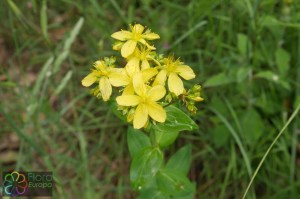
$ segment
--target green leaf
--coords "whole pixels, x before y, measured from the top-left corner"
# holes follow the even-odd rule
[[[161,147],[165,147],[170,145],[175,141],[178,136],[179,132],[169,132],[156,130],[155,133],[155,137],[156,141],[159,145]]]
[[[138,189],[138,190],[140,194],[138,198],[141,199],[159,199],[168,198],[168,195],[164,193],[159,190],[158,191],[156,180],[157,179],[153,178],[149,181],[151,182],[147,182],[147,185],[142,188]]]
[[[195,197],[195,193],[191,193],[183,196],[177,197],[177,199],[194,199]]]
[[[175,133],[180,131],[187,130],[192,131],[190,130],[198,129],[198,125],[186,114],[181,110],[177,108],[174,106],[169,106],[164,110],[166,110],[167,116],[166,122],[162,124],[158,124],[154,126],[154,129],[158,131],[171,133]]]
[[[261,26],[266,28],[274,35],[277,40],[280,40],[282,37],[285,31],[285,28],[282,27],[282,24],[279,23],[281,22],[277,20],[274,16],[270,15],[266,15],[260,19],[261,23],[260,21]],[[267,39],[266,42],[268,41]]]
[[[267,80],[274,81],[272,82],[277,82],[279,80],[279,76],[271,71],[262,71],[260,72],[255,75],[256,77],[263,78]]]
[[[211,77],[204,83],[204,87],[212,87],[216,86],[223,85],[234,82],[235,80],[229,76],[228,76],[224,73],[220,73]]]
[[[223,100],[220,96],[217,95],[213,95],[210,100],[210,103],[212,107],[213,107],[221,113],[227,117],[229,116],[229,113],[227,108],[224,102],[224,98]],[[217,119],[216,119],[213,117],[211,118],[214,123],[217,123],[221,120]]]
[[[262,26],[277,26],[279,24],[277,19],[273,16],[269,15],[267,15],[263,17],[261,23]]]
[[[175,170],[167,169],[163,169],[158,172],[156,177],[158,189],[159,189],[163,192],[177,198],[181,196],[187,196],[195,192],[195,185],[192,183],[190,181],[186,176],[181,173],[177,173],[177,171]]]
[[[300,95],[299,95],[295,97],[293,105],[293,107],[295,110],[300,103]]]
[[[139,195],[138,199],[171,199],[169,195],[165,193],[158,189],[157,184],[155,176],[154,178],[152,178],[150,182],[148,182],[146,186],[142,188],[139,189],[139,191],[140,195]]]
[[[253,109],[249,109],[246,113],[243,113],[243,117],[241,122],[244,136],[249,143],[252,143],[256,141],[261,137],[264,130],[264,124],[262,121],[262,119],[258,113]]]
[[[138,198],[139,199],[168,199],[171,198],[167,195],[169,194],[164,193],[156,188],[157,187],[152,187],[147,189],[146,189],[140,192],[140,194]]]
[[[287,74],[289,67],[290,58],[290,54],[288,52],[281,48],[277,49],[275,54],[276,60],[276,64],[278,68],[281,75],[284,76]]]
[[[143,189],[151,180],[156,174],[157,172],[161,167],[163,163],[163,154],[160,150],[160,149],[156,147],[156,148],[147,147],[135,156],[133,158],[130,169],[130,177],[132,185],[134,189]]]
[[[247,35],[243,34],[238,34],[238,41],[237,45],[238,49],[242,55],[246,57],[248,54],[249,56],[249,52],[251,52],[251,44]]]
[[[166,165],[166,169],[171,169],[176,171],[176,173],[180,173],[184,175],[187,175],[191,165],[192,159],[192,148],[190,144],[188,145],[187,145],[178,150],[169,160]]]
[[[139,153],[144,149],[151,146],[150,140],[148,136],[143,133],[142,131],[131,128],[133,127],[128,127],[127,136],[127,138],[128,146],[131,157],[133,157],[137,155]]]
[[[229,132],[227,127],[224,125],[220,124],[216,126],[217,127],[213,129],[212,134],[213,140],[216,146],[219,147],[225,146],[228,142],[230,136],[230,132]]]
[[[237,82],[241,83],[242,82],[247,78],[247,75],[248,77],[251,71],[251,68],[247,67],[242,67],[238,69],[237,74]]]
[[[290,90],[290,86],[289,83],[283,80],[276,74],[270,71],[262,71],[258,73],[254,76],[257,77],[262,78],[278,84],[285,88],[285,89]]]

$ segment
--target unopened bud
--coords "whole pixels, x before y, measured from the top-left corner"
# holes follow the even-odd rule
[[[124,43],[122,42],[115,42],[112,47],[113,50],[118,50],[116,51],[121,50],[122,47]]]
[[[193,100],[197,102],[203,101],[204,99],[198,96],[199,97],[194,97]]]
[[[131,122],[132,121],[134,117],[135,109],[130,109],[127,116],[127,122]]]

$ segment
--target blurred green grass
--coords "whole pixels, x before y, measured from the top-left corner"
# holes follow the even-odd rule
[[[194,82],[204,84],[203,93],[205,100],[199,107],[199,112],[193,117],[199,125],[199,131],[192,133],[182,133],[179,140],[168,150],[172,151],[184,143],[193,143],[193,165],[189,177],[197,183],[197,198],[241,198],[256,167],[267,149],[300,101],[300,4],[295,0],[229,0],[179,0],[169,1],[159,0],[125,1],[111,0],[77,0],[45,1],[29,0],[25,1],[7,0],[0,2],[0,15],[2,19],[0,31],[0,111],[0,165],[1,171],[14,170],[53,171],[56,183],[54,198],[135,198],[136,194],[131,191],[128,174],[130,160],[126,143],[126,126],[115,117],[106,104],[91,97],[86,89],[81,86],[80,81],[86,75],[94,61],[100,57],[116,55],[111,49],[112,40],[109,35],[115,31],[127,27],[129,23],[143,23],[161,36],[156,46],[159,52],[166,54],[171,51],[194,69],[198,75]],[[299,117],[292,124],[276,144],[256,177],[248,198],[297,198],[300,194],[300,169]]]

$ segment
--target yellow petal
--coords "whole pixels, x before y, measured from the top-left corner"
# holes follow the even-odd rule
[[[133,77],[133,83],[134,91],[140,96],[145,96],[146,94],[146,87],[144,83],[143,78],[141,73],[136,73]]]
[[[97,79],[97,77],[92,73],[91,73],[85,77],[82,81],[83,82],[81,82],[83,86],[88,87],[92,85]]]
[[[117,42],[113,44],[112,49],[115,50],[121,50],[122,46],[123,46],[124,42]]]
[[[142,63],[141,68],[144,69],[150,68],[150,64],[149,64],[148,60],[143,60]]]
[[[140,101],[140,97],[135,95],[120,95],[122,96],[118,96],[116,99],[117,103],[122,106],[134,106],[138,105]]]
[[[189,66],[185,65],[179,65],[181,66],[177,66],[175,71],[183,78],[186,80],[189,80],[195,78],[195,74],[191,68]]]
[[[161,38],[160,37],[158,34],[154,33],[145,33],[147,34],[143,34],[143,38],[149,40],[153,40]]]
[[[108,67],[107,70],[109,74],[116,73],[121,73],[126,74],[126,70],[125,72],[124,68],[120,68]]]
[[[148,99],[152,101],[157,101],[164,97],[166,93],[166,91],[164,87],[165,86],[158,85],[153,87],[147,92],[147,99]]]
[[[112,87],[110,83],[108,78],[106,77],[101,77],[99,82],[99,86],[100,90],[103,100],[104,101],[108,101],[112,93]]]
[[[123,41],[127,40],[131,38],[132,34],[131,32],[122,30],[123,31],[119,31],[112,34],[111,37],[118,40]]]
[[[150,68],[142,70],[142,73],[143,81],[146,82],[158,73],[157,69],[155,68]]]
[[[128,62],[125,67],[126,67],[127,72],[129,76],[131,76],[137,72],[139,71],[139,63],[140,59],[138,57],[134,57],[132,58],[128,61]]]
[[[166,113],[162,106],[161,106],[154,102],[148,102],[147,105],[148,113],[152,119],[158,122],[165,122],[166,118]]]
[[[177,96],[183,93],[184,89],[182,80],[180,79],[176,73],[171,73],[169,76],[168,80],[168,84],[169,90],[177,95]]]
[[[135,24],[133,27],[133,32],[141,34],[144,30],[144,26],[143,26],[140,24]]]
[[[153,84],[153,86],[157,85],[161,85],[163,86],[165,85],[166,77],[167,79],[167,74],[165,70],[161,70],[157,75]]]
[[[129,40],[127,41],[126,41],[122,47],[121,52],[122,57],[126,57],[125,58],[132,54],[134,51],[136,47],[137,43],[137,42],[133,40]]]
[[[144,127],[147,122],[148,118],[148,111],[145,105],[143,104],[139,104],[141,105],[138,105],[135,111],[135,113],[133,121],[133,125],[135,129],[139,129],[143,127]]]
[[[118,73],[116,72],[114,73],[110,73],[109,75],[109,79],[111,84],[116,87],[128,85],[130,83],[130,79],[129,78],[126,74],[122,73]]]
[[[132,83],[132,82],[126,86],[122,94],[123,95],[133,95],[134,93],[134,89]]]

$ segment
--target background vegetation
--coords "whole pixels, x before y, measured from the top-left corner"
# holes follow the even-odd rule
[[[136,22],[146,25],[161,36],[157,46],[160,52],[166,54],[171,50],[195,70],[198,75],[192,84],[202,83],[205,102],[198,107],[199,111],[193,117],[199,125],[199,131],[182,133],[174,146],[168,149],[172,153],[184,143],[193,143],[193,164],[189,176],[197,185],[197,198],[241,198],[254,171],[267,149],[300,101],[300,3],[296,0],[142,0],[60,0],[54,1],[40,0],[1,0],[0,5],[1,28],[0,34],[0,171],[14,170],[53,171],[57,183],[53,198],[135,198],[137,194],[131,190],[129,180],[129,155],[126,142],[126,125],[117,119],[105,103],[90,96],[88,90],[81,86],[80,81],[88,72],[94,61],[100,57],[116,55],[111,49],[112,39],[109,34]],[[300,165],[299,118],[296,118],[273,148],[258,174],[247,198],[297,198],[300,194]]]

